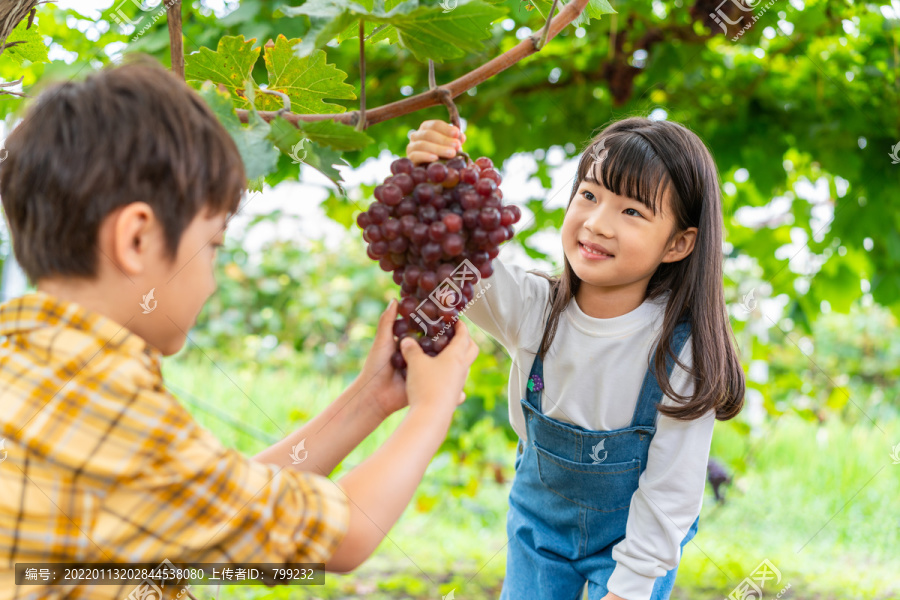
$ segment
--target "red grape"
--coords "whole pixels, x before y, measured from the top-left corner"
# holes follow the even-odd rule
[[[410,175],[406,173],[401,173],[394,176],[394,180],[393,184],[398,187],[399,187],[403,195],[409,194],[412,192],[415,185],[414,181]]]
[[[456,233],[460,231],[463,226],[463,222],[462,217],[454,213],[443,215],[442,219],[447,231],[451,233]]]
[[[448,254],[452,256],[456,256],[462,253],[464,246],[463,237],[456,233],[450,233],[442,240],[442,249]]]
[[[368,213],[373,224],[381,224],[389,215],[388,207],[384,204],[380,202],[374,202],[368,209]]]
[[[377,225],[372,224],[365,228],[364,234],[367,236],[369,242],[376,242],[384,239],[383,231],[382,228]]]
[[[429,237],[432,241],[439,242],[443,239],[447,232],[447,226],[441,221],[436,221],[431,223],[429,229]]]
[[[474,184],[478,181],[479,175],[474,169],[469,168],[465,168],[460,171],[460,181],[465,183]]]
[[[496,169],[492,168],[488,168],[482,170],[480,174],[480,178],[485,178],[493,180],[499,187],[502,180],[500,174]]]
[[[395,210],[396,216],[400,217],[410,215],[415,215],[418,209],[418,205],[414,199],[406,197],[398,204]]]
[[[426,168],[429,180],[435,183],[440,183],[446,178],[448,169],[444,164],[437,162],[431,164]]]
[[[390,167],[392,174],[396,175],[402,173],[408,174],[412,172],[414,168],[414,164],[412,162],[409,158],[404,157],[399,159],[392,162]]]
[[[436,274],[432,271],[425,271],[420,275],[418,283],[420,288],[425,292],[429,292],[435,288],[437,284],[437,279]]]
[[[487,157],[480,157],[474,162],[478,167],[482,169],[488,169],[493,168],[493,164],[491,159]]]
[[[490,196],[492,192],[496,189],[496,184],[493,180],[489,179],[479,179],[479,180],[475,187],[476,191],[483,196]]]
[[[385,239],[390,240],[396,239],[397,237],[401,235],[401,221],[393,217],[389,217],[383,224],[381,228]],[[482,215],[485,213],[482,210]]]
[[[389,184],[384,186],[381,194],[383,203],[388,206],[395,206],[401,202],[403,195],[401,188],[393,184]]]
[[[459,172],[457,169],[451,167],[447,169],[447,173],[446,177],[442,180],[442,186],[446,189],[453,188],[457,186],[460,181]]]
[[[411,175],[415,183],[418,184],[427,181],[427,173],[424,167],[419,166],[412,169]]]
[[[479,217],[479,221],[482,228],[486,230],[491,230],[497,228],[500,224],[500,220],[501,216],[499,211],[495,208],[485,208],[481,210]]]

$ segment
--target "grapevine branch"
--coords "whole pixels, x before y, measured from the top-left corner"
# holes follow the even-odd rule
[[[182,0],[175,0],[169,8],[167,12],[167,18],[170,41],[170,48],[172,71],[183,80],[185,78],[184,69],[184,57],[182,31]]]
[[[366,111],[364,128],[385,121],[441,104],[446,104],[454,98],[503,71],[540,49],[541,40],[546,35],[544,43],[551,40],[561,31],[579,16],[588,4],[588,0],[573,0],[563,6],[556,17],[549,19],[545,30],[530,36],[506,52],[494,58],[470,72],[445,85],[434,87],[425,92]],[[300,121],[309,122],[331,120],[353,126],[360,124],[360,110],[345,113],[329,114],[300,114],[288,113],[281,116],[296,126]],[[259,111],[259,115],[266,121],[270,121],[279,115],[279,111]],[[247,122],[249,112],[245,109],[239,109],[237,113],[242,122]]]
[[[356,128],[361,131],[365,129],[366,125],[365,87],[365,48],[364,25],[364,20],[361,18],[359,22],[360,56],[359,60],[360,64],[359,68],[360,72],[361,89],[360,98],[360,116]]]

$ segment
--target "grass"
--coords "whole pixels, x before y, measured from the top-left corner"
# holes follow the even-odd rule
[[[900,420],[849,426],[836,419],[820,425],[786,414],[769,424],[760,437],[747,439],[733,422],[717,423],[711,454],[723,461],[739,465],[743,456],[749,468],[735,476],[723,505],[717,505],[709,489],[705,498],[698,536],[685,549],[673,598],[720,599],[726,596],[766,558],[781,572],[781,581],[764,586],[765,597],[773,599],[782,587],[789,585],[782,598],[824,599],[863,598],[883,599],[900,598],[900,512],[892,502],[900,496],[900,465],[891,464],[891,447],[900,442]],[[505,521],[509,485],[483,480],[466,490],[448,484],[472,476],[471,467],[444,453],[433,461],[413,501],[372,558],[350,576],[327,574],[325,586],[280,588],[260,586],[222,586],[219,599],[281,598],[322,599],[361,597],[375,599],[412,598],[441,598],[452,590],[462,599],[497,598],[505,567]],[[322,409],[343,389],[340,381],[284,370],[266,370],[256,365],[218,365],[178,357],[165,361],[164,373],[176,393],[185,389],[251,430],[243,433],[183,399],[201,424],[213,431],[224,443],[250,455],[268,445],[257,437],[279,438]],[[381,444],[403,416],[398,413],[350,454],[332,476],[338,478]],[[513,477],[514,444],[503,441],[508,447],[506,479]],[[498,428],[486,434],[494,446],[504,437]],[[206,599],[217,588],[198,588]]]

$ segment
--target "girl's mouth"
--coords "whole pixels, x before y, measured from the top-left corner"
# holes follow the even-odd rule
[[[607,260],[613,258],[613,256],[608,254],[603,253],[590,249],[585,246],[579,241],[578,244],[579,250],[581,255],[588,260]]]

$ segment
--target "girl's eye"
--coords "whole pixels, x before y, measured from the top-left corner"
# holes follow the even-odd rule
[[[594,196],[590,191],[584,190],[580,193],[589,201],[593,201],[594,200]]]
[[[624,210],[627,211],[632,211],[634,212],[634,216],[642,217],[643,216],[640,212],[633,208],[628,208]]]

